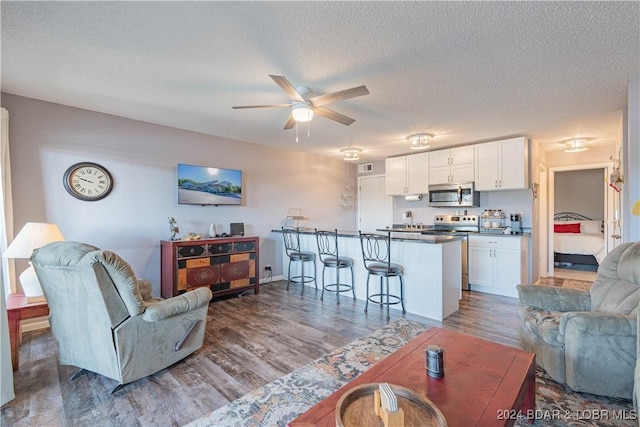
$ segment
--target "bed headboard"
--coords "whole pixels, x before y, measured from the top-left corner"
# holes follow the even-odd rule
[[[585,216],[577,213],[571,212],[562,212],[554,214],[554,221],[568,221],[587,220],[591,220],[591,218]]]

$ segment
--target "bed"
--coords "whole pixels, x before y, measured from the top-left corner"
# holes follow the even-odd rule
[[[570,212],[561,212],[554,215],[554,262],[576,264],[599,265],[606,255],[605,243],[603,229],[603,222],[599,220],[594,220],[578,213]]]

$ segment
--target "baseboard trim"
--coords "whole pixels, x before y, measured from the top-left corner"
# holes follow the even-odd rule
[[[282,275],[278,275],[280,276],[274,276],[270,278],[264,278],[260,280],[260,284],[262,284],[269,283],[274,281],[285,280],[284,276]]]

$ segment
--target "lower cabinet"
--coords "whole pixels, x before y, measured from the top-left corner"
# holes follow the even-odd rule
[[[201,240],[161,241],[161,294],[165,299],[199,287],[208,287],[212,290],[214,298],[217,296],[249,290],[253,290],[255,294],[259,294],[258,251],[258,237],[231,237]]]
[[[516,285],[528,282],[528,258],[529,236],[491,235],[470,235],[468,247],[469,281],[472,290],[513,297],[518,297]]]

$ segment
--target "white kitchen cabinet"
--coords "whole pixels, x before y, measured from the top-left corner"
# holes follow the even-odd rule
[[[428,193],[429,176],[428,172],[429,168],[429,152],[391,158],[386,158],[385,174],[386,172],[386,195],[399,195],[399,196],[418,194],[424,194]]]
[[[472,290],[480,291],[500,295],[514,297],[518,297],[516,285],[528,282],[528,256],[529,236],[493,235],[474,235],[469,235],[468,250],[468,264],[469,282]]]
[[[480,191],[505,190],[528,189],[529,183],[528,140],[522,136],[505,140],[489,142],[476,145],[475,190]]]
[[[406,156],[387,158],[385,161],[385,169],[386,191],[386,195],[402,195],[406,194],[407,188],[407,165]]]
[[[449,149],[441,150],[430,152],[429,163],[429,184],[442,184],[474,181],[475,176],[474,173],[475,153],[474,146],[466,146]]]

